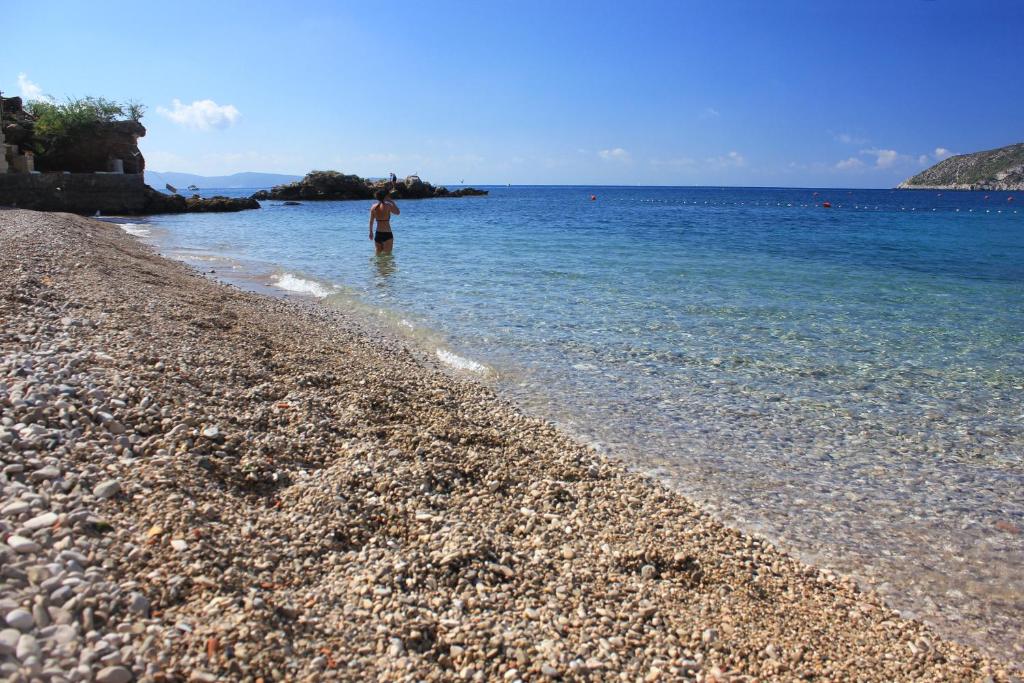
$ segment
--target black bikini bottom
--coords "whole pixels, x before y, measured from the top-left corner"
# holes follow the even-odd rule
[[[393,239],[393,233],[391,232],[377,231],[374,238],[375,242],[382,244]]]

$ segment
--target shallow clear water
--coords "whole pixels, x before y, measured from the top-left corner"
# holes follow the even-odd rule
[[[503,394],[678,487],[737,525],[767,535],[811,560],[854,574],[887,594],[895,606],[938,625],[944,632],[1024,663],[1024,401],[1024,195],[923,192],[682,188],[497,187],[489,197],[400,202],[394,258],[375,259],[365,230],[369,202],[265,203],[263,211],[157,217],[144,227],[166,252],[217,269],[376,312],[421,342],[439,347],[441,360],[489,374]]]

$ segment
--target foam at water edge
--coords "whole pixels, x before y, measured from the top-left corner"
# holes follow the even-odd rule
[[[443,362],[448,365],[458,369],[472,372],[482,374],[486,372],[485,366],[470,359],[464,358],[442,348],[437,348],[436,353],[437,357]]]
[[[300,293],[309,294],[318,298],[324,298],[334,293],[334,289],[317,282],[299,277],[291,273],[286,272],[274,276],[270,284],[278,288],[288,291]]]
[[[124,223],[119,226],[127,233],[139,237],[146,237],[150,236],[151,232],[149,228],[143,224],[131,223]]]

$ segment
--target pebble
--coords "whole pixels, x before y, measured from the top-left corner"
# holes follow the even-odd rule
[[[96,485],[93,491],[93,495],[101,500],[110,498],[118,494],[121,490],[121,485],[119,481],[115,480],[106,480]]]
[[[40,550],[40,545],[33,540],[17,535],[12,535],[7,539],[7,544],[17,552],[20,553],[33,553]]]
[[[59,519],[55,513],[51,512],[46,512],[30,519],[24,524],[24,528],[32,530],[53,526]]]
[[[889,613],[876,595],[835,580],[819,584],[818,573],[762,542],[722,526],[683,497],[618,465],[495,397],[490,387],[433,371],[407,343],[364,329],[350,313],[251,295],[198,277],[120,235],[117,228],[69,216],[0,210],[0,423],[0,521],[8,544],[0,546],[0,613],[29,612],[27,630],[0,630],[0,678],[82,681],[237,680],[433,680],[464,675],[469,680],[675,680],[709,676],[717,665],[735,680],[773,680],[763,668],[794,667],[794,677],[853,681],[1006,679],[1002,665]],[[38,547],[18,554],[10,540],[18,536]],[[988,524],[1001,540],[1018,537]],[[58,324],[69,314],[82,325]],[[798,644],[811,654],[794,659]],[[99,503],[126,491],[116,504]]]
[[[13,628],[23,632],[30,630],[34,625],[34,620],[33,616],[28,610],[18,608],[9,612],[6,617],[6,623]]]
[[[150,604],[148,599],[141,593],[136,592],[131,595],[131,600],[129,606],[129,610],[135,614],[145,617],[149,617]]]
[[[132,673],[126,668],[122,666],[109,666],[100,670],[96,675],[96,683],[130,683],[133,678]]]
[[[15,656],[20,660],[24,661],[27,657],[36,655],[39,650],[36,637],[28,633],[22,633],[18,640],[15,651]]]
[[[21,631],[14,628],[0,629],[0,654],[9,655],[14,655],[18,641],[21,635]]]

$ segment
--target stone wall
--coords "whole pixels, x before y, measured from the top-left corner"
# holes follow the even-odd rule
[[[90,215],[96,212],[128,214],[140,213],[146,209],[147,200],[143,174],[102,174],[82,173],[14,174],[0,174],[0,206],[15,206],[19,208],[52,211],[62,211]]]

